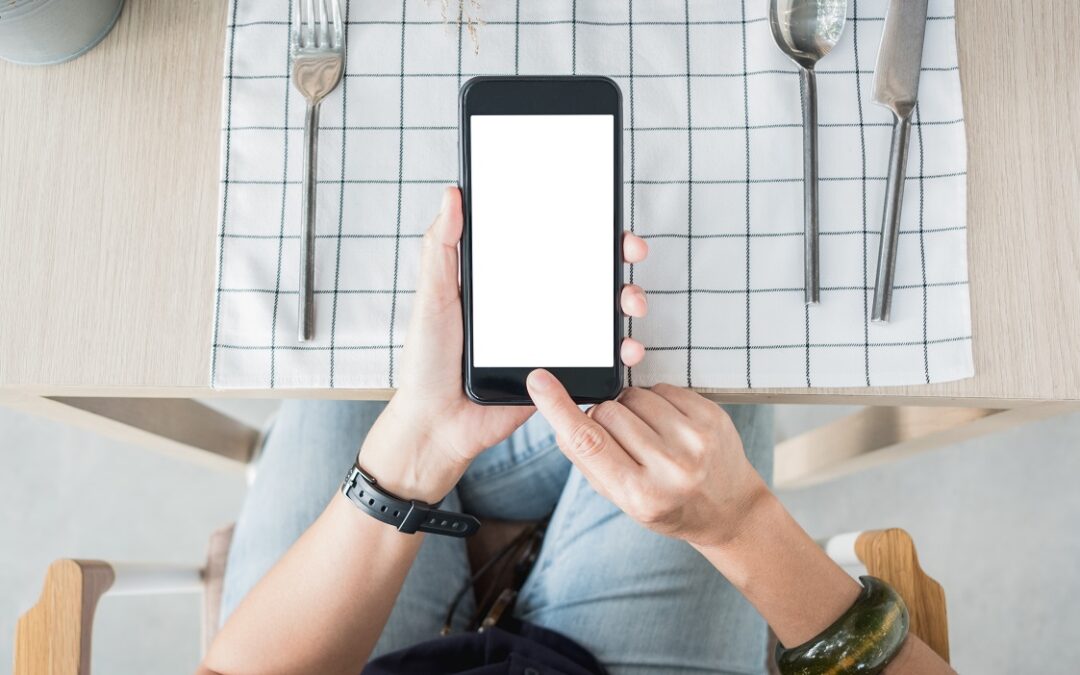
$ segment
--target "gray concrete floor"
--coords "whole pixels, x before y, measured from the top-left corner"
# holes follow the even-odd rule
[[[785,503],[812,535],[820,537],[851,530],[899,526],[913,533],[926,571],[943,583],[948,597],[954,663],[962,673],[1068,673],[1080,656],[1080,614],[1073,599],[1080,595],[1080,528],[1075,527],[1080,517],[1080,415],[1071,415],[954,446],[822,485],[783,494]],[[97,437],[93,434],[0,408],[0,498],[6,507],[0,510],[0,663],[11,663],[15,618],[36,600],[47,563],[60,556],[200,565],[210,531],[235,519],[245,490],[244,475],[207,469]],[[113,675],[191,673],[199,657],[199,597],[193,596],[105,598],[100,606],[94,634],[94,671]],[[795,406],[778,408],[778,434],[783,438],[842,414],[844,409]],[[228,401],[216,404],[253,422],[265,418],[274,405],[266,402]]]

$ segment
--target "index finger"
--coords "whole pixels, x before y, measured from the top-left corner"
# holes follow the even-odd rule
[[[539,411],[552,426],[558,437],[565,440],[567,447],[563,448],[569,459],[588,476],[607,486],[616,485],[630,479],[641,467],[608,433],[604,428],[580,410],[559,381],[550,373],[541,368],[530,372],[526,382],[529,394]]]

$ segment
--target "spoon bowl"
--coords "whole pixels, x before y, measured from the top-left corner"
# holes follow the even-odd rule
[[[816,62],[828,54],[839,41],[845,25],[847,10],[847,0],[770,0],[769,16],[771,29],[776,43],[785,54],[803,68],[812,69]]]

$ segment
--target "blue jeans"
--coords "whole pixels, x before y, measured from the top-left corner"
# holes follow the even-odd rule
[[[539,519],[555,509],[537,564],[524,586],[514,611],[516,617],[565,634],[589,649],[613,673],[761,673],[765,664],[766,626],[762,618],[722,576],[688,544],[645,530],[596,493],[558,450],[550,426],[537,414],[505,441],[478,456],[443,506],[481,517],[514,520]],[[222,619],[228,616],[244,596],[323,510],[348,469],[361,442],[385,403],[350,401],[288,401],[282,407],[265,444],[256,477],[236,526],[224,582]],[[436,637],[453,595],[470,573],[464,540],[427,535],[374,651],[376,656]],[[727,406],[753,465],[768,481],[772,468],[772,411],[764,406]],[[468,595],[455,613],[459,628],[473,612],[475,599]]]

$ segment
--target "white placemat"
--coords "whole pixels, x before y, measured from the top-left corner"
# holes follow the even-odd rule
[[[221,221],[211,382],[216,387],[393,387],[417,275],[420,237],[437,209],[441,187],[457,182],[457,92],[463,81],[476,74],[605,74],[623,89],[626,130],[626,226],[649,240],[651,257],[629,274],[649,292],[650,316],[629,322],[628,330],[649,348],[645,362],[629,374],[635,385],[661,381],[704,387],[913,385],[962,378],[973,374],[965,237],[965,142],[952,0],[931,0],[918,107],[911,139],[891,324],[868,322],[891,132],[891,114],[871,102],[871,83],[887,0],[852,0],[842,41],[819,65],[821,305],[806,309],[802,297],[801,113],[798,74],[770,37],[765,0],[484,0],[475,43],[468,29],[444,26],[440,1],[351,0],[348,4],[348,53],[345,80],[323,103],[319,156],[316,299],[317,341],[296,342],[303,101],[288,81],[289,3],[285,0],[233,0],[230,6],[224,86]]]

